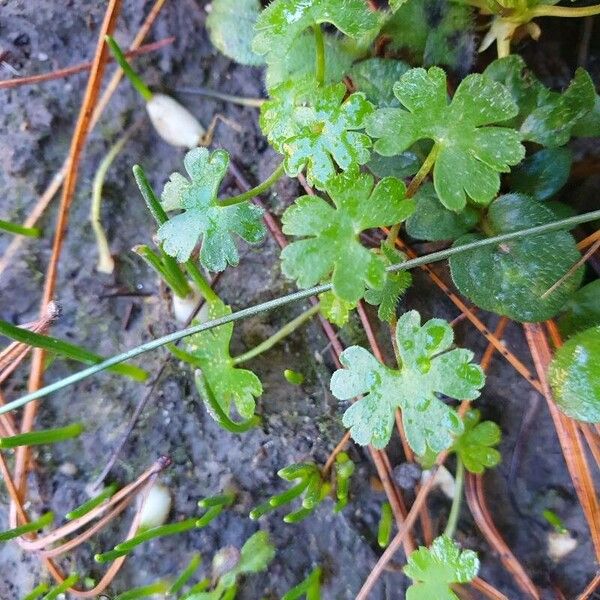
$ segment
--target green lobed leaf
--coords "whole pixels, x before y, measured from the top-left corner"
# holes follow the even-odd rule
[[[389,48],[394,51],[408,52],[413,60],[422,65],[445,65],[464,73],[468,72],[472,65],[475,56],[473,11],[469,6],[449,0],[411,0],[404,3],[386,23],[381,32],[390,39]]]
[[[396,315],[396,308],[400,298],[412,284],[412,277],[410,273],[406,271],[400,271],[393,273],[386,272],[383,286],[379,289],[367,289],[364,296],[365,300],[370,304],[378,306],[378,316],[380,320],[390,322]],[[382,241],[381,248],[381,252],[386,267],[402,262],[406,260],[406,256]]]
[[[272,91],[272,100],[265,103],[261,109],[260,125],[272,145],[284,155],[284,166],[288,175],[296,176],[305,168],[308,182],[322,190],[336,173],[336,165],[345,171],[352,167],[366,163],[370,156],[371,139],[359,130],[364,128],[366,117],[372,113],[373,107],[361,93],[354,93],[344,100],[346,88],[342,83],[317,88],[309,81],[304,80],[298,83],[286,82]]]
[[[206,26],[210,39],[214,46],[226,56],[243,65],[258,66],[264,64],[264,59],[252,50],[251,45],[254,34],[254,26],[261,10],[260,0],[212,0],[206,22]]]
[[[600,324],[574,335],[561,347],[557,351],[549,367],[548,378],[554,394],[554,400],[561,411],[568,416],[579,421],[595,423],[600,423]]]
[[[593,109],[576,122],[571,132],[574,137],[600,137],[600,95],[596,94]]]
[[[563,307],[557,323],[562,335],[567,338],[574,334],[594,326],[600,325],[600,279],[596,279],[578,290],[569,298]]]
[[[377,13],[369,9],[366,0],[304,0],[300,2],[296,0],[273,0],[260,15],[255,27],[256,34],[253,43],[253,50],[259,54],[266,56],[269,63],[272,56],[276,57],[288,52],[294,41],[303,31],[314,24],[329,23],[351,38],[359,39],[379,29],[380,19]]]
[[[270,57],[265,73],[265,83],[268,90],[272,90],[276,86],[291,80],[297,80],[307,76],[314,79],[315,65],[315,38],[312,33],[306,32],[297,37],[292,44],[288,52]],[[325,58],[326,63],[325,76],[325,83],[336,83],[342,80],[354,60],[354,55],[346,49],[339,38],[324,32]]]
[[[498,192],[500,187],[499,173],[509,172],[509,165],[515,165],[523,159],[525,151],[520,142],[520,134],[513,129],[489,125],[504,121],[516,115],[518,110],[507,89],[500,84],[478,74],[468,75],[459,85],[451,102],[447,102],[446,75],[439,67],[431,67],[427,72],[424,68],[410,69],[394,86],[394,93],[405,108],[383,108],[376,111],[367,121],[367,133],[378,139],[373,147],[378,153],[388,156],[399,154],[421,139],[434,139],[438,152],[433,170],[434,187],[445,208],[456,211],[464,209],[468,197],[480,204],[488,204]]]
[[[229,348],[230,342],[233,332],[233,323],[229,323],[222,326],[186,338],[185,345],[186,351],[194,357],[195,363],[202,370],[202,375],[225,414],[229,415],[232,402],[241,417],[248,419],[254,415],[255,407],[255,398],[261,395],[263,390],[260,380],[251,370],[236,368],[233,364]],[[220,301],[209,304],[207,319],[211,320],[231,314],[231,308]],[[213,418],[217,419],[207,404]],[[203,391],[199,388],[201,395]]]
[[[413,580],[413,584],[407,589],[406,600],[458,600],[458,596],[453,592],[450,586],[454,583],[468,583],[476,577],[479,569],[479,560],[476,553],[471,550],[461,550],[457,543],[447,536],[443,535],[434,540],[430,548],[421,547],[411,553],[403,570],[405,574]]]
[[[327,320],[339,327],[343,327],[348,322],[349,318],[350,312],[356,308],[357,303],[356,301],[348,302],[340,298],[330,290],[330,291],[324,293],[319,296],[320,304],[320,312]]]
[[[589,125],[594,123],[592,112],[595,106],[597,96],[591,78],[584,69],[577,69],[574,79],[563,93],[552,91],[541,83],[527,67],[523,59],[516,54],[492,62],[484,71],[484,75],[505,85],[510,92],[519,109],[510,125],[520,129],[524,139],[551,147],[561,146],[568,142],[578,124],[590,118]]]
[[[491,421],[480,422],[481,414],[477,409],[470,409],[463,417],[464,431],[454,442],[452,449],[460,458],[467,470],[472,473],[483,473],[486,468],[490,468],[499,464],[501,460],[501,453],[493,447],[501,442],[501,432],[499,426]]]
[[[569,177],[572,163],[572,152],[566,148],[545,148],[527,157],[517,166],[512,170],[509,176],[510,191],[529,195],[538,200],[546,200],[556,194],[566,183]]]
[[[235,567],[223,575],[220,580],[224,587],[228,588],[233,586],[240,575],[265,571],[274,557],[276,552],[275,548],[271,543],[267,531],[258,531],[248,538],[241,549],[239,561]]]
[[[374,253],[365,248],[359,241],[359,234],[366,229],[399,223],[406,219],[413,209],[413,201],[405,198],[406,189],[403,182],[394,178],[386,178],[374,185],[373,176],[359,173],[356,168],[332,178],[326,187],[335,207],[318,196],[302,196],[284,212],[282,219],[284,233],[305,238],[288,245],[281,253],[283,274],[297,281],[301,288],[310,287],[331,275],[334,294],[346,302],[355,302],[363,296],[365,285],[374,288],[381,288],[385,281],[385,263]]]
[[[499,245],[490,246],[452,256],[449,262],[453,280],[459,291],[481,308],[524,322],[536,322],[552,318],[581,283],[584,268],[579,269],[550,294],[543,296],[573,265],[580,257],[574,240],[568,232],[558,231],[507,242]],[[526,196],[518,194],[509,194],[498,197],[490,206],[484,223],[489,236],[497,235],[550,222],[556,218],[553,212],[542,204]],[[483,239],[483,234],[471,233],[456,240],[455,246]]]
[[[217,198],[218,189],[229,165],[229,154],[221,149],[211,153],[205,148],[194,148],[187,153],[183,162],[190,179],[177,172],[173,173],[164,188],[161,198],[165,211],[182,210],[180,214],[172,217],[158,229],[157,235],[165,252],[180,262],[187,262],[201,237],[200,261],[210,271],[223,271],[228,264],[234,266],[238,264],[239,258],[233,234],[237,235],[249,243],[258,243],[264,238],[265,231],[260,208],[248,202],[227,206],[220,205]]]
[[[431,241],[452,240],[466,233],[475,227],[479,219],[479,213],[474,207],[467,205],[463,211],[459,213],[449,210],[440,203],[434,187],[431,183],[425,183],[419,189],[414,197],[416,204],[415,210],[406,222],[406,232],[415,239]]]
[[[396,330],[396,338],[402,363],[399,370],[391,369],[382,364],[365,349],[354,345],[343,352],[340,359],[344,367],[333,374],[330,385],[332,393],[340,400],[348,400],[365,393],[365,395],[344,412],[343,423],[351,432],[353,439],[361,445],[371,444],[377,448],[385,447],[391,436],[396,408],[401,407],[404,428],[410,447],[421,456],[429,448],[435,452],[439,452],[451,446],[454,436],[462,434],[463,424],[456,411],[438,398],[439,393],[455,399],[476,399],[486,377],[480,367],[471,363],[473,353],[464,349],[449,349],[453,342],[453,331],[445,320],[431,319],[422,326],[418,311],[410,311],[399,318]]]
[[[393,92],[393,84],[409,69],[409,65],[400,60],[381,58],[370,58],[353,65],[348,74],[357,90],[363,92],[366,98],[377,107],[396,107],[400,104]]]

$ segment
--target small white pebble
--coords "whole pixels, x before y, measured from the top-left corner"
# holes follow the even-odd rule
[[[43,62],[47,61],[49,57],[48,56],[46,53],[40,52],[39,54],[38,52],[37,59],[42,62]]]
[[[77,467],[72,463],[68,462],[64,462],[66,463],[61,464],[59,468],[59,472],[64,475],[72,477],[72,476],[76,475],[77,471]]]
[[[172,301],[173,313],[177,322],[183,324],[187,323],[193,314],[198,304],[200,298],[199,293],[195,292],[186,298],[181,298],[173,294]]]
[[[549,557],[556,563],[576,548],[578,544],[576,539],[571,536],[569,532],[561,533],[553,531],[548,534],[547,541],[547,552]]]
[[[433,486],[435,488],[439,488],[449,499],[453,499],[455,494],[455,480],[451,473],[442,465],[438,468]],[[421,482],[424,483],[431,477],[431,471],[423,471],[421,477]]]
[[[150,490],[142,508],[140,522],[140,529],[147,529],[159,526],[166,522],[171,506],[171,498],[169,490],[166,486],[156,483]]]

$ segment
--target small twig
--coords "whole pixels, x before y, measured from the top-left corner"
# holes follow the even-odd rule
[[[600,585],[600,573],[599,571],[582,592],[577,598],[577,600],[588,600]]]
[[[0,81],[0,90],[14,88],[26,85],[36,84],[67,77],[79,73],[90,70],[92,66],[92,62],[83,62],[72,66],[59,69],[46,73]],[[156,51],[166,46],[171,44],[175,41],[176,37],[169,37],[158,41],[140,46],[139,48],[127,51],[124,55],[129,59],[134,58],[138,56]],[[115,59],[109,58],[108,62],[113,62]]]

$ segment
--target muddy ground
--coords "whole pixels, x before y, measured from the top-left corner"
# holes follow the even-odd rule
[[[249,509],[283,487],[275,472],[290,462],[306,460],[324,461],[343,433],[340,421],[342,409],[327,390],[332,365],[320,326],[311,324],[251,363],[266,388],[257,405],[265,424],[241,437],[222,431],[204,411],[185,366],[169,360],[157,390],[110,476],[119,483],[128,482],[162,454],[170,455],[174,464],[161,478],[173,491],[172,521],[193,515],[197,498],[219,492],[225,484],[234,483],[241,493],[237,505],[203,530],[147,544],[136,551],[110,588],[112,593],[179,573],[196,550],[202,552],[207,566],[214,552],[226,545],[238,546],[259,527],[268,530],[279,552],[267,573],[246,578],[240,589],[240,599],[276,598],[305,577],[312,567],[321,563],[325,572],[323,598],[353,598],[377,559],[376,524],[384,494],[370,483],[375,471],[365,451],[353,447],[350,454],[360,465],[352,481],[352,504],[340,515],[333,515],[331,501],[324,502],[311,518],[296,526],[284,525],[278,512],[255,523],[246,518]],[[180,169],[183,155],[158,139],[146,122],[109,171],[102,217],[118,264],[113,277],[95,272],[96,251],[88,216],[92,179],[96,166],[124,127],[142,113],[141,102],[126,82],[118,90],[87,146],[59,273],[58,295],[64,314],[52,333],[109,355],[174,329],[167,303],[150,271],[129,251],[132,244],[149,242],[153,225],[131,177],[131,164],[142,163],[159,190],[170,172]],[[549,415],[543,403],[502,358],[494,360],[479,407],[502,427],[504,463],[485,477],[488,499],[496,524],[547,598],[555,598],[554,586],[573,599],[597,570],[587,529],[568,477]],[[81,420],[88,430],[81,438],[37,453],[38,469],[30,478],[30,506],[36,511],[53,510],[59,516],[86,499],[86,487],[101,470],[145,387],[114,376],[100,375],[45,400],[38,421],[43,428]],[[0,92],[0,217],[22,222],[65,156],[86,81],[84,74],[40,85]],[[90,58],[105,4],[82,0],[68,2],[0,0],[0,49],[10,52],[5,60],[21,74],[37,73]],[[136,62],[153,89],[204,86],[244,96],[262,96],[261,70],[237,66],[213,50],[203,26],[206,14],[202,2],[180,0],[169,2],[154,27],[152,39],[177,35],[175,44]],[[26,241],[10,267],[0,277],[0,318],[21,324],[36,317],[56,212],[56,202],[43,218],[44,236],[40,241]],[[242,127],[240,132],[221,124],[217,131],[213,147],[224,147],[253,184],[271,172],[276,160],[256,126],[257,111],[190,96],[180,97],[205,124],[219,111]],[[294,289],[280,274],[276,242],[268,238],[259,248],[243,247],[240,267],[227,270],[216,285],[219,292],[235,309],[269,299]],[[540,43],[524,42],[523,51],[550,85],[563,83],[575,69],[580,24],[568,24],[559,31],[550,27]],[[12,543],[0,546],[0,599],[18,599],[46,577],[38,561]],[[481,575],[513,600],[523,597],[476,529],[467,510],[463,508],[457,538],[481,554]],[[298,305],[247,320],[235,328],[234,354],[262,340],[302,309]],[[458,312],[420,272],[402,306],[420,310],[424,317],[454,318]],[[102,570],[90,557],[119,541],[127,522],[117,523],[64,561],[63,567],[98,579]],[[545,507],[559,513],[579,544],[562,562],[552,563],[546,552],[547,527],[539,516]],[[119,21],[117,38],[126,44],[133,36],[150,2],[126,1]],[[372,598],[402,598],[407,581],[400,573],[389,572],[381,580]],[[268,203],[277,214],[299,194],[295,181],[280,182]],[[456,327],[458,343],[483,353],[483,338],[465,321]],[[506,334],[507,344],[529,365],[522,330],[512,324]],[[443,527],[450,502],[436,493],[429,501],[436,522]],[[59,360],[48,369],[47,382],[78,370],[79,366]],[[168,356],[162,351],[146,355],[141,362],[152,374],[157,372]],[[25,390],[25,368],[11,380],[6,393],[11,399]],[[286,383],[282,371],[290,366],[307,376],[302,387]],[[359,327],[352,324],[343,331],[344,342],[364,342]],[[7,527],[7,498],[1,486],[0,529]],[[522,430],[523,416],[538,404],[533,424]],[[400,461],[396,439],[390,446],[393,462]],[[582,190],[575,185],[568,193],[576,203]],[[497,317],[485,313],[484,320],[493,329]],[[9,236],[1,235],[0,252],[8,245]],[[228,181],[226,192],[236,193],[234,181]],[[598,61],[588,64],[598,76]]]

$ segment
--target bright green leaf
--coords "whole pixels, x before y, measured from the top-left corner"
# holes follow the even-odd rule
[[[412,284],[412,277],[410,273],[406,271],[398,271],[400,272],[390,273],[386,272],[383,286],[379,289],[367,289],[363,298],[370,304],[378,306],[378,316],[380,320],[390,322],[396,315],[396,308],[400,298]],[[382,254],[386,267],[402,262],[406,260],[406,256],[383,242],[381,246]]]
[[[463,211],[459,213],[449,210],[441,204],[432,184],[426,183],[419,188],[414,198],[416,202],[415,210],[406,223],[406,229],[408,234],[415,239],[431,241],[452,240],[470,231],[477,223],[479,219],[478,211],[468,204]]]
[[[237,577],[241,575],[265,571],[275,555],[275,547],[271,544],[267,531],[258,531],[248,538],[242,547],[238,564],[233,569],[222,576],[220,580],[224,587],[230,587],[234,585]]]
[[[432,318],[422,326],[419,312],[411,311],[400,317],[396,330],[397,343],[402,362],[399,370],[391,369],[382,364],[363,348],[354,345],[343,352],[341,362],[344,367],[333,374],[330,385],[332,393],[340,400],[346,400],[366,394],[345,411],[342,423],[351,430],[352,438],[361,445],[371,444],[377,448],[385,447],[390,438],[394,422],[394,412],[397,407],[401,407],[404,427],[409,445],[420,456],[429,448],[437,453],[451,446],[454,436],[462,434],[463,424],[455,410],[440,400],[438,394],[458,399],[476,399],[484,382],[484,373],[478,365],[471,363],[473,353],[464,349],[449,349],[453,342],[453,333],[446,321]]]
[[[581,421],[595,423],[600,423],[600,326],[596,326],[579,333],[569,339],[562,347],[558,349],[549,368],[549,379],[554,395],[554,400],[561,411],[571,418]]]
[[[430,548],[421,547],[411,553],[407,560],[408,564],[403,569],[405,574],[413,580],[413,584],[407,589],[406,600],[458,600],[458,596],[453,592],[450,586],[454,583],[468,583],[476,577],[479,569],[479,561],[476,553],[471,550],[463,550],[449,537],[442,535],[434,540]]]
[[[255,405],[255,398],[262,394],[262,385],[258,377],[251,371],[234,367],[229,348],[233,330],[233,323],[228,323],[219,327],[190,336],[185,341],[186,351],[194,357],[194,363],[201,369],[203,377],[225,413],[229,416],[232,402],[241,417],[248,419],[254,415]],[[219,301],[210,304],[207,317],[208,321],[231,314],[231,308]],[[213,417],[217,420],[210,407],[208,407]]]
[[[421,68],[411,69],[394,85],[394,93],[407,110],[399,108],[383,108],[376,111],[367,121],[367,133],[378,139],[374,149],[381,154],[391,156],[402,152],[421,139],[435,140],[438,150],[433,172],[435,189],[442,203],[450,210],[459,211],[465,207],[467,196],[481,204],[488,204],[498,192],[500,187],[499,173],[508,172],[509,166],[519,163],[525,155],[518,131],[505,127],[492,127],[486,126],[514,117],[518,110],[509,93],[502,85],[478,74],[469,75],[460,83],[451,102],[447,101],[446,76],[443,70],[433,66],[427,71]]]
[[[385,106],[390,107],[399,106],[399,101],[393,93],[393,84],[411,67],[402,61],[392,59],[378,58],[370,58],[354,65],[349,71],[349,75],[356,89],[364,93],[366,98],[376,106],[381,107]]]
[[[571,132],[574,137],[600,137],[600,95],[596,94],[593,109],[576,122]]]
[[[581,283],[583,272],[582,267],[550,293],[546,293],[573,265],[580,257],[574,240],[568,232],[558,231],[524,238],[459,254],[451,257],[449,261],[453,280],[459,291],[481,308],[524,322],[536,322],[552,318]],[[552,211],[541,203],[519,194],[509,194],[498,197],[490,206],[484,223],[489,236],[498,235],[551,222],[557,219]],[[454,245],[460,245],[482,239],[484,235],[472,233],[458,239]]]
[[[244,203],[227,206],[220,206],[217,197],[219,186],[228,169],[229,157],[227,152],[220,150],[211,153],[205,148],[194,148],[187,153],[184,159],[184,164],[190,180],[176,172],[172,174],[163,191],[161,198],[165,211],[182,210],[185,211],[171,218],[158,229],[158,238],[163,244],[163,250],[181,262],[188,261],[201,236],[200,262],[210,271],[223,271],[228,264],[235,266],[240,261],[233,234],[237,235],[249,243],[258,243],[263,239],[265,232],[261,209],[250,203]]]
[[[264,59],[253,51],[251,45],[254,34],[254,26],[261,9],[260,0],[212,0],[211,9],[206,20],[206,25],[211,41],[215,47],[225,55],[240,64],[255,66],[264,64]]]
[[[520,127],[523,139],[536,142],[543,145],[553,147],[561,146],[567,143],[576,127],[590,115],[594,109],[597,98],[592,80],[585,70],[578,69],[572,82],[562,94],[551,90],[542,84],[527,67],[523,59],[516,54],[492,62],[484,72],[484,75],[505,85],[510,92],[519,109],[515,119],[510,122],[510,126]]]
[[[348,302],[340,298],[330,290],[330,291],[324,293],[319,296],[320,304],[320,312],[327,320],[339,327],[343,327],[348,322],[349,318],[350,312],[356,308],[357,303],[356,301]]]
[[[274,0],[261,14],[255,26],[256,34],[253,43],[253,50],[261,55],[266,55],[269,63],[272,56],[283,55],[288,52],[294,41],[304,30],[315,24],[330,23],[346,35],[352,38],[359,39],[378,29],[380,24],[379,16],[368,7],[366,0],[304,0],[300,2],[296,0]]]
[[[314,79],[315,69],[315,38],[312,32],[306,32],[296,38],[288,52],[269,57],[269,61],[265,73],[265,82],[267,89],[271,90],[278,85],[290,80],[296,80],[309,76]],[[332,35],[324,33],[325,57],[326,62],[325,77],[325,83],[336,83],[342,80],[354,60],[353,54],[347,51],[340,39]]]
[[[413,201],[405,199],[405,186],[402,181],[392,178],[386,178],[374,185],[373,177],[353,169],[331,179],[326,189],[336,207],[317,196],[303,196],[284,212],[282,219],[284,233],[305,238],[288,245],[282,252],[282,270],[285,275],[296,280],[301,288],[309,287],[328,277],[332,277],[333,291],[340,298],[348,302],[354,302],[363,296],[365,285],[374,288],[381,288],[385,280],[384,263],[378,256],[360,244],[359,235],[363,230],[403,222],[413,210]]]
[[[578,290],[568,299],[561,312],[558,322],[558,326],[562,335],[567,338],[574,334],[594,326],[600,325],[600,279],[596,279]]]
[[[497,424],[491,421],[480,422],[480,411],[471,408],[463,417],[464,431],[454,442],[452,449],[460,458],[468,471],[474,473],[483,473],[485,469],[496,466],[501,460],[501,453],[493,447],[499,444],[501,439],[501,431]]]
[[[408,51],[413,63],[427,65],[445,65],[464,73],[468,72],[475,58],[473,10],[464,4],[446,0],[410,0],[401,6],[383,27],[382,33],[390,39],[389,48],[394,51],[402,51],[404,56]]]
[[[566,148],[545,148],[529,156],[511,171],[509,178],[509,185],[512,192],[517,192],[529,195],[538,200],[545,200],[556,194],[566,183],[569,177],[572,163],[572,152]]]

